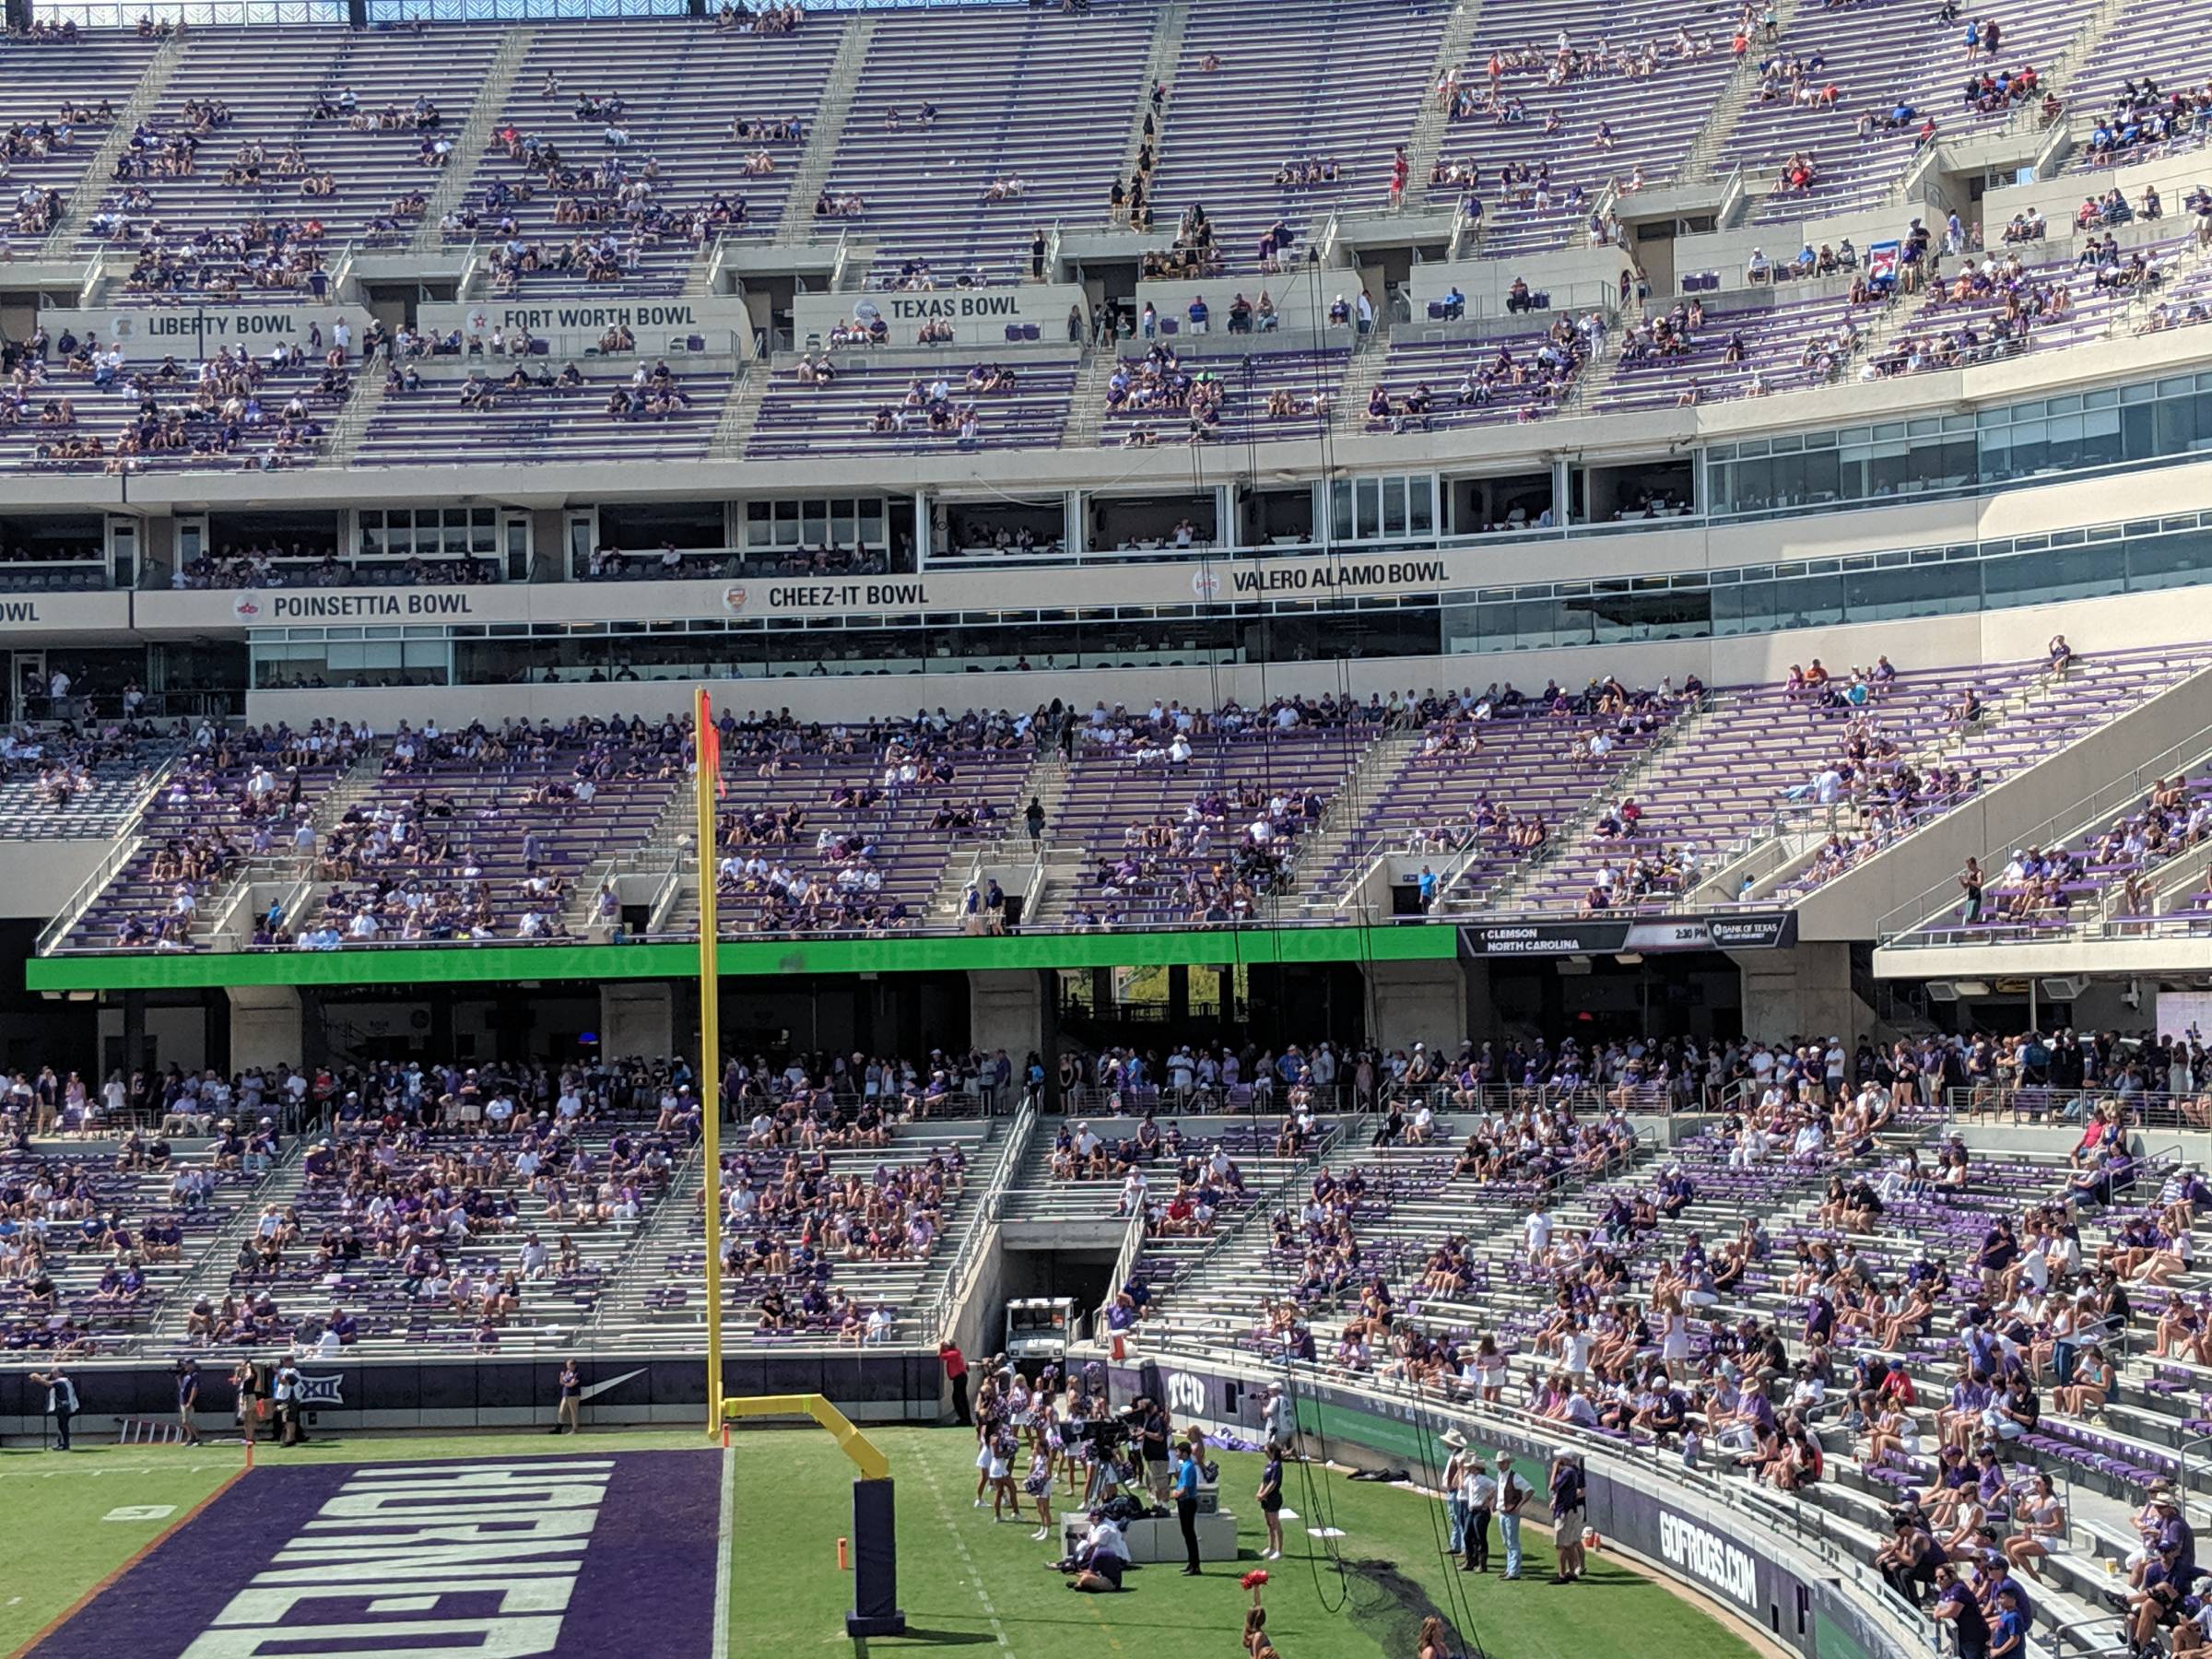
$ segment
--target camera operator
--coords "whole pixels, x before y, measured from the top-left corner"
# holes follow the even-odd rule
[[[1094,1594],[1121,1592],[1123,1574],[1131,1559],[1120,1526],[1110,1517],[1099,1514],[1073,1555],[1053,1565],[1061,1571],[1072,1574],[1068,1589]]]
[[[1170,1421],[1164,1407],[1148,1396],[1140,1396],[1131,1410],[1136,1440],[1148,1473],[1148,1484],[1154,1499],[1164,1505],[1170,1496]]]

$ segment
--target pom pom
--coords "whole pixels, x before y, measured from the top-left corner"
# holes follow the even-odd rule
[[[1602,1540],[1595,1528],[1584,1528],[1582,1538],[1582,1546],[1586,1551],[1596,1552],[1602,1549]]]
[[[1255,1569],[1245,1573],[1239,1581],[1241,1587],[1250,1590],[1256,1589],[1268,1582],[1269,1575],[1265,1569]]]

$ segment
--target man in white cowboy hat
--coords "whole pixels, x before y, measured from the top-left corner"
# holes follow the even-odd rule
[[[1456,1428],[1448,1428],[1440,1437],[1441,1443],[1453,1450],[1443,1471],[1442,1485],[1450,1524],[1449,1552],[1459,1555],[1464,1547],[1470,1512],[1462,1492],[1462,1486],[1470,1465],[1475,1460],[1464,1433]]]
[[[1488,1572],[1490,1521],[1498,1495],[1498,1484],[1479,1453],[1468,1452],[1459,1485],[1460,1497],[1466,1512],[1462,1555],[1462,1571]]]
[[[1522,1512],[1534,1489],[1514,1472],[1511,1453],[1501,1449],[1495,1453],[1496,1507],[1504,1553],[1504,1577],[1509,1581],[1519,1580],[1522,1562],[1521,1532]]]

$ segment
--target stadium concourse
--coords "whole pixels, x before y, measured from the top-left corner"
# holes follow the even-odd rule
[[[0,1647],[55,1654],[606,1650],[654,1610],[658,1652],[952,1643],[1360,1659],[1590,1653],[2200,1659],[2212,1424],[2212,1292],[2194,1244],[2212,1181],[2212,63],[2172,0],[1862,0],[1682,10],[1635,0],[1111,0],[771,6],[530,0],[6,0],[0,82]]]

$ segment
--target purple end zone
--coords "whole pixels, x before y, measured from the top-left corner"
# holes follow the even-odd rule
[[[712,1641],[718,1547],[721,1457],[711,1450],[597,1453],[575,1441],[559,1456],[288,1466],[266,1460],[139,1561],[34,1650],[41,1659],[301,1659],[369,1653],[385,1659],[452,1653],[607,1654],[640,1651],[705,1659]]]

